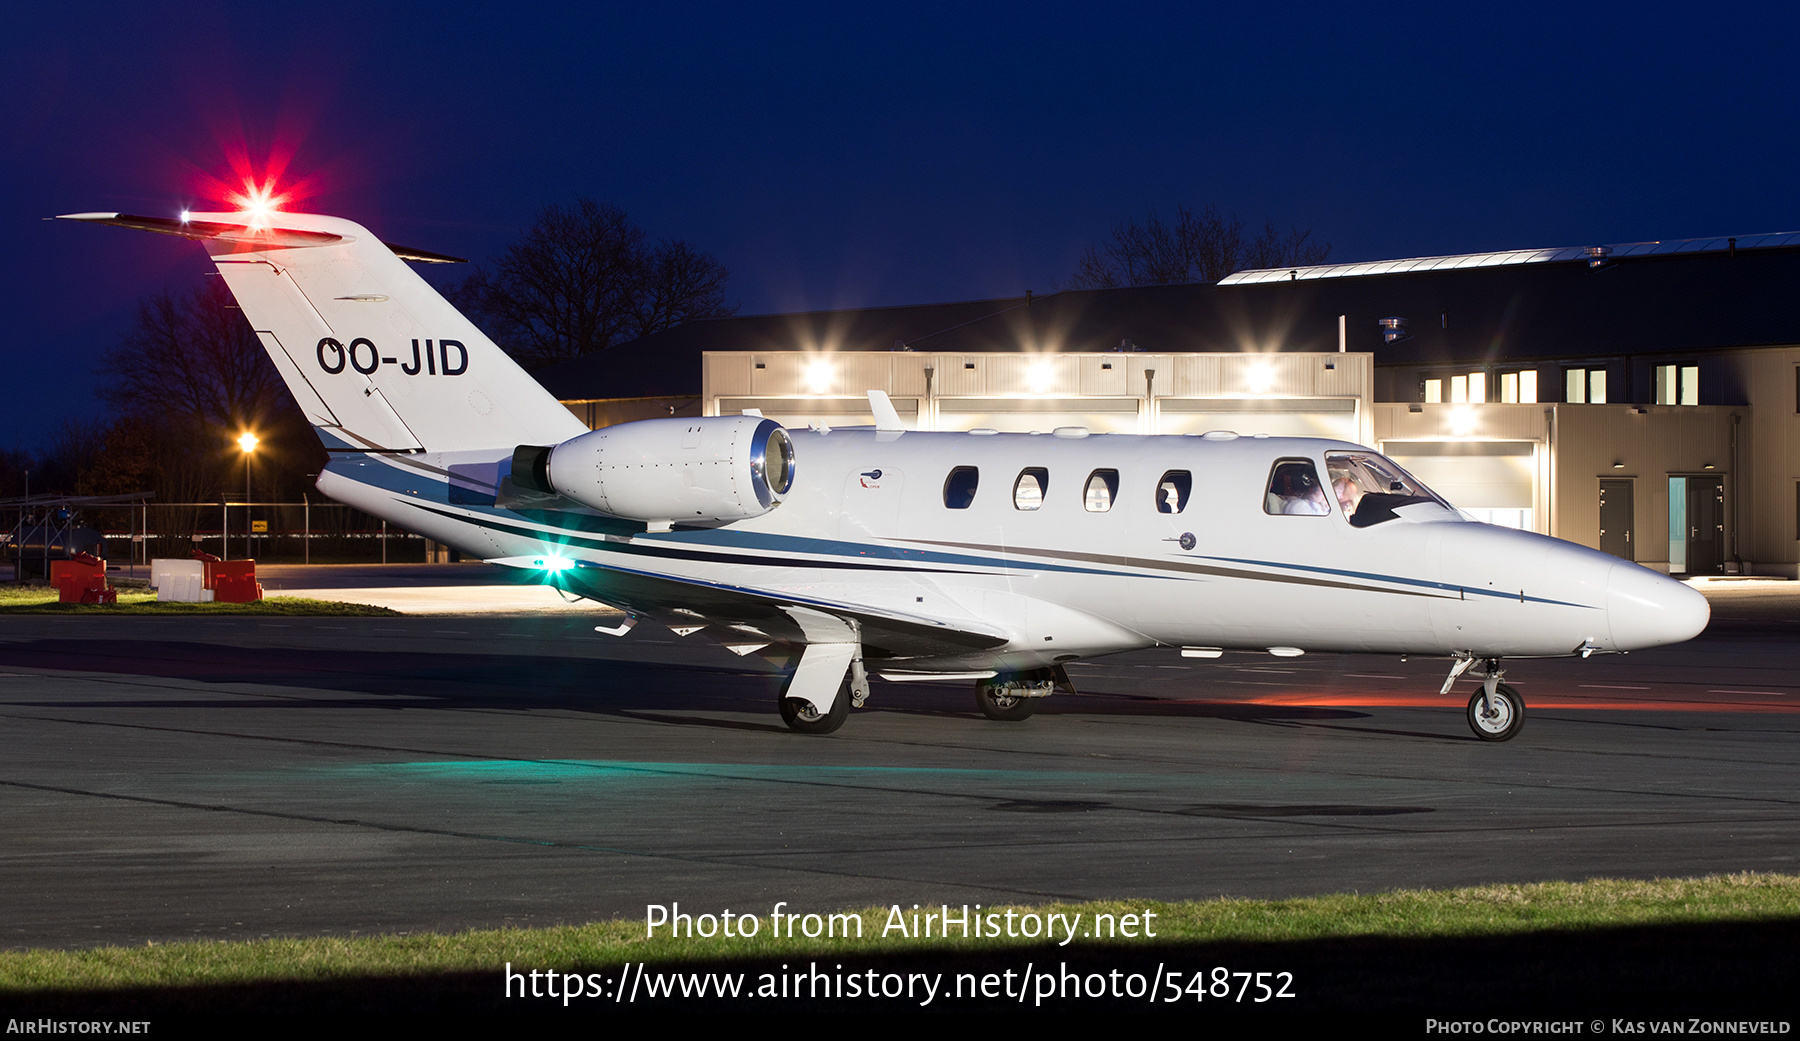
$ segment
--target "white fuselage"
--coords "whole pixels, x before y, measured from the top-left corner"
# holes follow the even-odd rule
[[[1708,619],[1704,599],[1678,582],[1617,558],[1549,537],[1481,524],[1434,503],[1415,504],[1385,522],[1354,528],[1338,506],[1321,515],[1283,515],[1268,508],[1271,469],[1278,460],[1309,460],[1323,474],[1326,452],[1355,447],[1316,439],[1169,436],[925,433],[793,431],[796,478],[785,500],[763,516],[710,527],[582,532],[570,523],[582,513],[529,513],[446,503],[444,482],[427,471],[455,467],[449,458],[356,456],[334,462],[320,481],[325,493],[479,556],[512,560],[549,554],[595,569],[648,576],[827,610],[863,610],[1005,637],[999,645],[977,651],[892,655],[920,671],[1035,668],[1061,661],[1156,645],[1229,649],[1369,652],[1504,657],[1629,650],[1692,638]],[[1158,482],[1171,470],[1191,475],[1192,491],[1177,513],[1158,509]],[[979,472],[974,496],[963,509],[945,505],[950,471],[971,466]],[[1118,472],[1108,509],[1090,510],[1083,491],[1095,471]],[[602,594],[598,597],[666,621],[671,605]],[[1029,469],[1045,488],[1035,510],[1030,494],[1015,502],[1015,482]]]

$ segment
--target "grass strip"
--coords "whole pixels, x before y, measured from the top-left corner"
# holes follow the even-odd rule
[[[453,934],[291,938],[236,942],[185,942],[134,947],[0,952],[0,994],[433,975],[451,972],[490,972],[507,962],[538,967],[591,967],[636,961],[656,964],[750,958],[1055,949],[1047,940],[883,937],[891,909],[877,907],[848,912],[862,922],[862,939],[773,937],[767,907],[758,907],[759,933],[751,939],[646,937],[642,919],[533,930],[487,930]],[[1471,938],[1624,926],[1800,920],[1800,876],[1743,873],[1690,879],[1623,880],[1614,879],[1322,896],[1288,900],[1118,901],[984,908],[981,913],[1081,914],[1086,924],[1097,914],[1154,914],[1155,940],[1074,940],[1066,950],[1158,945],[1293,942],[1362,937]],[[913,909],[902,909],[910,931]]]
[[[0,586],[0,615],[134,616],[149,615],[266,615],[289,616],[399,616],[401,612],[380,606],[304,598],[273,596],[250,604],[159,602],[154,591],[120,588],[116,605],[61,604],[57,600],[57,590],[41,587]]]

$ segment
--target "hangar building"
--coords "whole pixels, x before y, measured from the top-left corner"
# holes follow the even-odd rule
[[[1337,437],[1375,445],[1480,519],[1555,535],[1675,574],[1755,573],[1800,578],[1800,304],[1800,233],[1521,251],[1240,272],[1217,283],[1086,290],[944,304],[739,317],[694,322],[542,371],[538,378],[590,427],[655,416],[727,414],[754,407],[790,425],[870,423],[865,390],[882,389],[919,429],[1051,430],[1064,425],[1118,433],[1199,433],[1211,429]]]

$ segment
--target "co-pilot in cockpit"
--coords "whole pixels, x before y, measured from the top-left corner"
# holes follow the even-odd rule
[[[1275,463],[1265,500],[1265,511],[1270,514],[1294,516],[1322,516],[1329,513],[1329,507],[1312,461],[1303,459],[1285,459]]]

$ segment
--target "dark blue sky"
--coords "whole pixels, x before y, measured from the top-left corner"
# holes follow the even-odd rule
[[[1307,5],[606,5],[98,4],[68,14],[10,10],[0,33],[0,242],[9,326],[0,444],[33,447],[65,416],[103,414],[91,392],[98,355],[118,338],[143,293],[191,285],[204,266],[198,246],[157,236],[40,222],[46,214],[97,209],[163,214],[215,205],[207,185],[232,180],[230,155],[289,155],[283,181],[312,191],[301,208],[350,217],[395,242],[483,259],[510,242],[541,206],[589,196],[621,205],[653,236],[686,238],[726,262],[742,312],[949,300],[1052,289],[1117,221],[1186,204],[1310,229],[1344,260],[1800,229],[1794,186],[1800,101],[1787,54],[1800,21],[1791,5],[1723,10],[1637,5]]]

